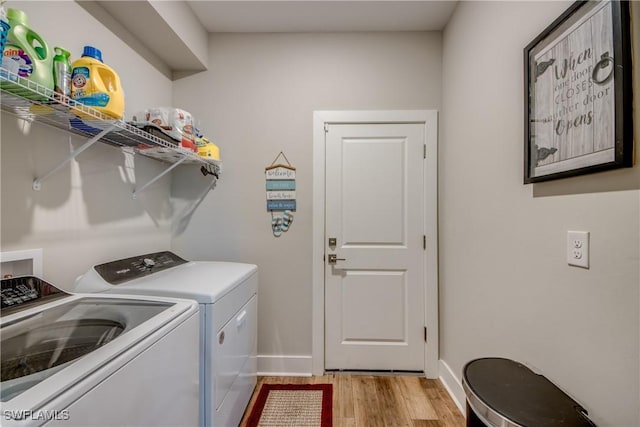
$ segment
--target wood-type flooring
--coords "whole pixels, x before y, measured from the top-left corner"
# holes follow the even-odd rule
[[[333,427],[465,427],[465,419],[439,380],[433,380],[418,376],[406,376],[384,375],[379,376],[341,373],[329,374],[318,377],[259,377],[257,385],[241,424],[244,427],[262,383],[277,384],[304,384],[327,383],[333,384]]]

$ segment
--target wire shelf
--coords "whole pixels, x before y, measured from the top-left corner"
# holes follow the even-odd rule
[[[22,77],[0,66],[0,101],[1,109],[27,121],[41,123],[58,128],[77,135],[92,138],[108,129],[98,140],[111,145],[121,147],[129,147],[133,152],[168,163],[197,164],[204,166],[213,173],[220,174],[221,161],[205,158],[192,151],[173,144],[121,120],[116,120],[93,108],[84,105],[66,96],[56,93],[50,89]]]

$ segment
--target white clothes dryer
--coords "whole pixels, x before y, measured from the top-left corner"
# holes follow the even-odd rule
[[[33,275],[2,280],[0,320],[1,346],[0,414],[2,427],[65,426],[179,426],[198,425],[198,364],[199,323],[198,306],[194,301],[158,297],[68,294]]]
[[[76,281],[75,292],[103,292],[123,294],[152,295],[194,299],[199,303],[201,332],[200,347],[200,425],[208,427],[238,427],[257,382],[257,303],[258,275],[257,266],[251,264],[224,262],[187,261],[170,252],[166,251],[123,259],[95,266]]]

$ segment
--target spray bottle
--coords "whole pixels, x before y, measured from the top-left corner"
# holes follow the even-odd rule
[[[71,91],[71,75],[70,52],[61,47],[53,47],[56,54],[53,59],[54,89],[56,93],[56,98],[61,99],[64,97],[70,97]]]

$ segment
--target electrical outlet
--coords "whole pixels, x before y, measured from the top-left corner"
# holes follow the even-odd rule
[[[567,231],[567,263],[570,265],[577,266],[589,269],[589,232],[583,231]]]

